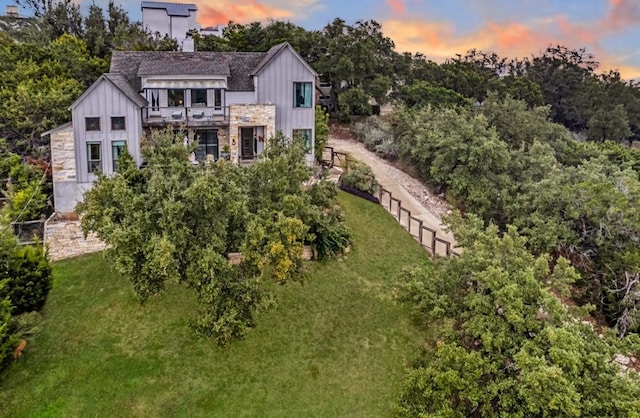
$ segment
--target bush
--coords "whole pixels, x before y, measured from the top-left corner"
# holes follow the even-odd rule
[[[17,343],[18,338],[14,331],[14,328],[12,324],[11,309],[11,304],[8,297],[0,298],[0,369],[8,364],[11,359],[11,354]],[[0,282],[0,292],[2,292],[7,286],[7,280]]]
[[[9,298],[13,306],[13,310],[12,314],[16,316],[26,312],[39,311],[44,305],[52,283],[52,271],[45,252],[42,246],[26,246],[22,247],[18,247],[9,261],[7,275],[9,280],[8,285],[2,292],[0,289],[0,297],[5,296]]]
[[[377,191],[378,185],[372,171],[369,166],[356,160],[349,160],[349,170],[340,177],[340,184],[356,189],[374,196]]]
[[[355,123],[354,128],[354,132],[367,149],[375,153],[384,158],[394,160],[399,157],[399,142],[394,137],[391,124],[385,119],[377,116],[368,117],[364,122]]]

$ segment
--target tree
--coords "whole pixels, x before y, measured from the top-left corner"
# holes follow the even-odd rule
[[[314,152],[316,161],[322,161],[324,149],[327,145],[329,138],[329,114],[325,112],[321,106],[316,106],[315,115],[315,147]]]
[[[601,142],[608,140],[616,142],[620,142],[632,136],[632,133],[629,127],[629,122],[628,117],[623,105],[619,104],[612,109],[599,108],[594,113],[589,120],[588,125],[588,133],[589,139]]]
[[[622,374],[612,359],[619,346],[619,342],[609,336],[599,337],[591,326],[575,321],[556,295],[568,295],[568,285],[579,277],[563,258],[552,261],[546,254],[535,258],[527,252],[524,239],[511,227],[500,237],[495,226],[484,229],[480,220],[472,217],[466,223],[455,216],[452,223],[457,239],[465,249],[460,256],[429,267],[408,271],[400,278],[402,299],[415,303],[417,316],[423,324],[430,324],[432,338],[425,345],[424,355],[407,377],[397,408],[397,416],[491,417],[496,416],[632,416],[639,408],[640,380],[633,374]]]
[[[254,312],[263,300],[262,275],[281,282],[300,278],[302,273],[301,253],[303,242],[313,242],[316,238],[341,237],[344,231],[337,227],[327,232],[322,227],[342,220],[331,210],[335,204],[335,194],[319,193],[327,198],[319,200],[316,186],[305,192],[301,183],[308,179],[310,172],[304,161],[306,152],[301,141],[288,141],[281,133],[269,140],[268,156],[247,169],[223,160],[208,164],[194,166],[188,162],[190,149],[183,146],[182,135],[169,131],[153,132],[145,141],[143,153],[147,166],[139,170],[129,155],[121,156],[119,173],[111,177],[101,176],[78,207],[84,232],[93,231],[109,246],[107,254],[116,269],[130,280],[135,293],[142,303],[162,292],[169,280],[195,289],[200,309],[192,324],[198,333],[215,338],[219,344],[226,344],[232,339],[240,337],[254,322]],[[243,250],[243,261],[238,265],[229,265],[227,253]]]

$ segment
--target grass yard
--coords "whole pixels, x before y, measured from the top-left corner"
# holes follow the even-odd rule
[[[30,340],[24,357],[5,374],[0,392],[0,416],[17,417],[268,417],[374,417],[389,416],[406,368],[416,355],[421,333],[410,323],[409,308],[393,301],[392,278],[402,267],[427,260],[426,252],[378,205],[341,193],[340,199],[355,240],[352,252],[343,260],[308,264],[310,273],[307,283],[275,286],[277,306],[258,315],[257,326],[242,339],[225,348],[218,348],[214,342],[197,338],[186,324],[193,314],[192,296],[188,290],[174,286],[142,307],[138,304],[128,282],[110,269],[108,262],[99,254],[57,263],[54,269],[55,283],[44,311],[44,322],[38,335]]]

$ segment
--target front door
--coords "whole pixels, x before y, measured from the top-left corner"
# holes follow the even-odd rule
[[[255,157],[254,148],[254,128],[241,128],[240,137],[241,135],[241,157],[244,159],[251,159]]]

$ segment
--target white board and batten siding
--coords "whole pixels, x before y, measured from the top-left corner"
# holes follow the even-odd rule
[[[227,91],[225,97],[225,101],[224,105],[226,106],[244,104],[257,104],[257,103],[254,91]]]
[[[315,142],[314,126],[315,122],[315,75],[289,48],[285,48],[263,69],[256,76],[257,99],[259,103],[271,103],[276,105],[276,129],[282,131],[287,137],[291,137],[293,129],[312,129],[312,143]],[[312,106],[308,108],[294,108],[294,82],[312,82]]]
[[[141,164],[140,145],[140,139],[142,135],[141,110],[136,104],[109,81],[103,78],[83,99],[72,108],[72,113],[76,153],[77,183],[91,183],[96,176],[88,172],[87,155],[87,142],[101,142],[101,168],[103,173],[110,175],[113,171],[112,141],[126,141],[128,150],[138,164]],[[100,131],[86,131],[85,117],[100,117]],[[111,117],[125,117],[125,130],[111,131]]]

